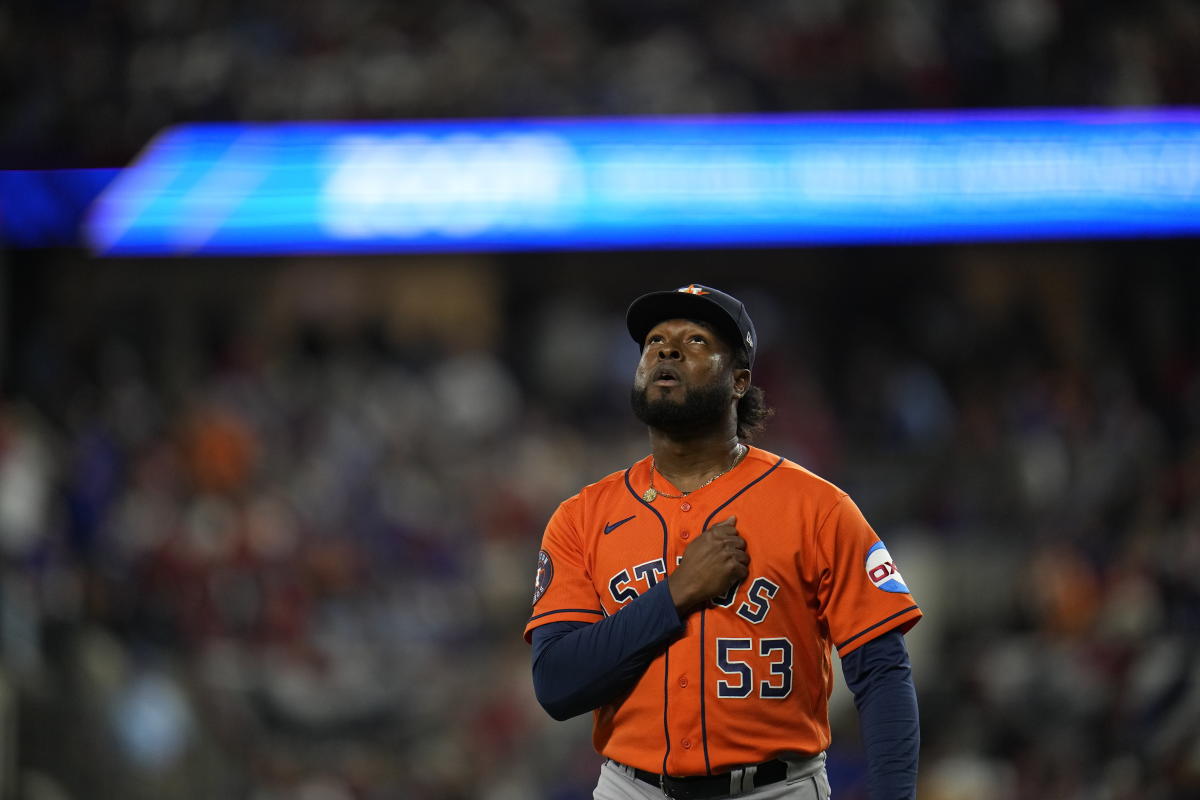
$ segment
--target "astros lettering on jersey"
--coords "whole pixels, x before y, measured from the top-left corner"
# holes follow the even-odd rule
[[[651,505],[640,497],[650,482],[650,457],[589,486],[560,505],[547,526],[538,560],[532,615],[524,631],[527,641],[537,626],[562,621],[594,622],[613,614],[674,571],[691,539],[733,514],[750,556],[748,577],[686,619],[684,632],[657,656],[627,695],[594,711],[593,744],[601,755],[650,772],[681,776],[720,772],[787,754],[817,754],[829,746],[828,700],[833,687],[831,647],[844,655],[889,630],[911,628],[922,615],[885,547],[847,494],[798,465],[753,446],[741,463],[708,485],[677,500],[660,495]]]

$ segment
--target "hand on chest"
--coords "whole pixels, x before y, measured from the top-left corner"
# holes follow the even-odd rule
[[[686,500],[656,509],[657,514],[645,510],[604,523],[595,551],[592,572],[593,580],[607,612],[612,614],[672,574],[683,559],[685,553],[707,529],[715,526],[714,517],[731,514],[728,508],[717,511],[695,508]],[[796,581],[787,574],[796,570],[794,557],[763,520],[752,517],[737,524],[737,532],[745,541],[749,562],[747,575],[713,596],[707,608],[718,618],[729,617],[729,621],[756,625],[767,619],[776,603],[782,601],[781,591]]]

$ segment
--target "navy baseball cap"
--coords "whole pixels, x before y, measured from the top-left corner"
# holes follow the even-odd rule
[[[746,354],[748,363],[752,368],[757,344],[757,337],[754,326],[743,303],[730,295],[708,286],[691,284],[675,290],[649,293],[634,300],[626,314],[627,327],[632,337],[640,347],[644,345],[645,337],[654,326],[665,319],[692,319],[709,323],[734,347],[741,346]]]

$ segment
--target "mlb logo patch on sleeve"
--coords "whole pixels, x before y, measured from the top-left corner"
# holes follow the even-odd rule
[[[877,542],[868,552],[865,565],[867,576],[875,587],[882,590],[895,593],[907,593],[909,590],[885,546],[882,542]]]

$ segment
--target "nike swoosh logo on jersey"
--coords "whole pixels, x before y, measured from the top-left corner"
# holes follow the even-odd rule
[[[604,534],[607,535],[620,526],[634,519],[636,515],[631,515],[631,516],[613,523],[606,524],[604,528]]]

